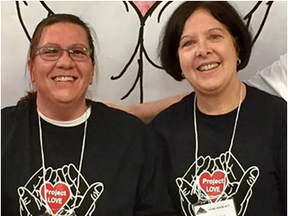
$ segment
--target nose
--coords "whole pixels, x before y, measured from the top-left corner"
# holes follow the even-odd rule
[[[199,41],[197,45],[195,55],[198,57],[205,57],[203,58],[208,57],[206,56],[212,53],[212,50],[210,46],[208,41],[204,40],[200,41]]]
[[[64,49],[60,56],[58,60],[57,61],[56,66],[60,68],[68,69],[74,66],[74,64],[75,64],[73,60],[70,56],[68,52],[65,50]]]

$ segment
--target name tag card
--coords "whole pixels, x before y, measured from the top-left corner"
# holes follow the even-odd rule
[[[194,212],[196,216],[237,216],[236,210],[234,204],[233,199],[229,199],[224,201],[206,204],[200,205],[195,205],[194,208]]]

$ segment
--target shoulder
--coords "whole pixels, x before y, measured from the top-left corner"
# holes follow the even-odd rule
[[[265,109],[274,109],[272,110],[279,109],[286,109],[287,105],[287,102],[281,98],[277,96],[272,95],[256,88],[249,86],[245,85],[247,86],[247,95],[248,97],[254,105],[261,106],[265,105],[266,106],[262,108]]]
[[[29,124],[31,115],[34,109],[36,114],[36,104],[33,103],[33,101],[29,101],[24,103],[18,104],[14,106],[8,107],[1,109],[1,130],[2,138],[1,140],[3,149],[5,148],[6,144],[7,141],[13,137],[19,137],[22,133],[22,135],[26,133],[30,129],[31,125]]]
[[[133,145],[133,148],[153,149],[153,152],[157,148],[156,144],[155,135],[153,131],[145,124],[139,119],[135,116],[118,109],[112,108],[100,102],[91,102],[91,106],[92,110],[89,124],[90,124],[94,131],[99,131],[94,133],[100,134],[103,136],[110,136],[111,140],[116,138],[115,143],[118,145],[124,141],[128,145]]]
[[[22,119],[24,120],[28,115],[31,109],[31,108],[35,107],[36,110],[36,105],[34,100],[32,100],[27,102],[18,104],[14,106],[6,107],[2,109],[1,110],[1,123],[2,125],[7,123],[10,124],[15,120],[19,120],[18,121]]]
[[[112,108],[100,102],[91,101],[92,115],[93,119],[95,119],[95,123],[97,121],[98,123],[108,125],[115,127],[119,127],[119,129],[128,127],[132,129],[132,131],[134,126],[139,129],[144,128],[145,128],[145,124],[138,118],[135,116],[124,111],[118,109]]]
[[[271,119],[277,119],[281,121],[286,120],[287,116],[287,102],[281,98],[270,94],[260,90],[253,87],[247,86],[247,95],[243,105],[244,105],[248,108],[249,112],[256,114],[257,113],[258,115],[267,116],[264,118]]]
[[[186,96],[180,101],[172,105],[158,114],[150,124],[151,127],[157,128],[161,127],[161,124],[163,127],[172,126],[170,127],[176,126],[183,123],[184,122],[190,117],[192,117],[193,107],[193,99],[195,95],[194,91],[192,93]]]

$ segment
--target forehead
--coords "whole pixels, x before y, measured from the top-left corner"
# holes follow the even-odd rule
[[[224,25],[215,18],[213,16],[207,9],[203,9],[201,8],[196,10],[195,10],[189,17],[186,21],[183,29],[183,33],[195,33],[195,32],[199,33],[211,30],[212,29],[216,28],[220,29],[224,31],[228,31],[225,25]]]
[[[57,23],[46,27],[43,30],[39,43],[40,46],[44,44],[51,43],[59,44],[60,45],[65,46],[75,44],[79,44],[88,45],[88,42],[87,35],[84,29],[80,25],[69,23]]]

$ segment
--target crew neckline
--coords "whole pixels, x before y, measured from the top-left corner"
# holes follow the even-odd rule
[[[65,127],[72,127],[80,125],[86,121],[89,117],[91,114],[91,106],[89,106],[83,114],[83,115],[73,120],[66,121],[62,121],[56,120],[49,118],[44,115],[37,109],[37,111],[41,118],[47,122],[56,126]]]

